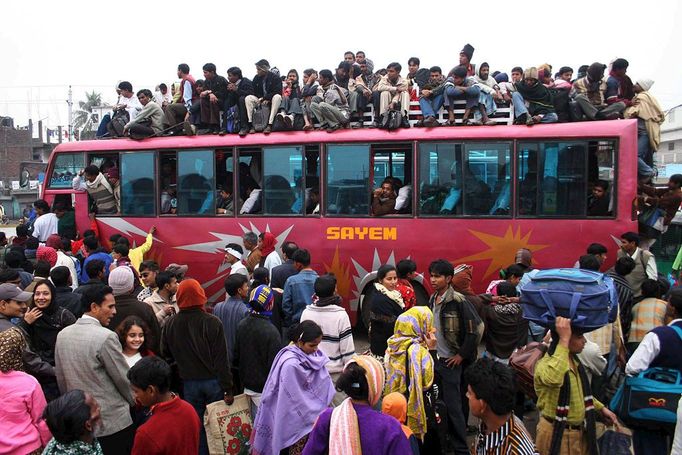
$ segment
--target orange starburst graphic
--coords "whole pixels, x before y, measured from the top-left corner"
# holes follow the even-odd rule
[[[337,291],[340,296],[345,299],[350,295],[352,280],[347,265],[342,265],[339,258],[339,249],[337,245],[331,265],[324,264],[327,273],[333,273],[337,280]]]
[[[465,257],[457,259],[455,262],[460,263],[489,260],[490,262],[483,278],[485,279],[499,270],[506,267],[514,261],[517,250],[524,247],[532,252],[540,251],[550,245],[529,244],[529,240],[533,230],[528,231],[522,238],[520,226],[515,232],[509,225],[503,237],[477,231],[469,230],[469,232],[488,246],[487,250]]]

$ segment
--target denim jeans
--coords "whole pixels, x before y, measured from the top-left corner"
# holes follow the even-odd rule
[[[464,416],[462,406],[461,382],[462,378],[462,366],[460,365],[449,368],[443,359],[436,360],[435,370],[447,409],[449,430],[453,437],[454,451],[456,455],[465,455],[469,454],[466,437],[467,423],[468,416]]]
[[[448,106],[453,107],[453,100],[466,100],[466,109],[471,109],[477,106],[480,92],[480,88],[476,86],[464,87],[458,87],[448,86],[445,91],[445,102]]]
[[[526,106],[525,105],[525,100],[519,92],[512,92],[512,100],[514,108],[515,118],[517,118],[523,114],[530,115]],[[551,112],[544,115],[540,123],[554,123],[558,121],[558,117],[555,112]]]
[[[432,97],[433,98],[420,98],[419,101],[420,108],[422,112],[422,116],[425,118],[430,116],[437,117],[437,114],[443,105],[444,101],[444,94],[440,94]]]
[[[199,455],[208,455],[207,439],[203,423],[204,416],[207,405],[216,401],[223,399],[224,393],[217,379],[206,379],[202,380],[184,380],[184,399],[193,406],[199,417],[201,423],[200,428],[200,438]]]
[[[650,145],[649,136],[643,120],[638,119],[638,138],[637,142],[638,146],[638,175],[641,177],[650,177],[655,174],[654,170],[649,166],[645,160],[650,155]]]

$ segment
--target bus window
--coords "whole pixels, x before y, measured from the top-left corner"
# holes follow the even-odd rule
[[[509,216],[511,212],[511,171],[510,166],[511,148],[509,143],[494,143],[490,144],[472,143],[464,143],[463,182],[463,215],[494,216]]]
[[[243,202],[240,206],[239,213],[245,215],[262,214],[262,172],[263,168],[262,163],[262,153],[261,149],[240,149],[238,152],[238,185],[239,197]]]
[[[215,199],[214,162],[213,150],[193,151],[178,151],[178,184],[177,189],[178,215],[209,215],[215,213]]]
[[[372,211],[373,215],[412,214],[412,146],[408,144],[392,144],[390,145],[377,145],[372,147],[373,169],[373,178]],[[394,194],[385,198],[380,190],[385,183],[390,183]],[[395,196],[395,204],[390,200]]]
[[[325,199],[326,203],[326,213],[330,215],[369,215],[369,200],[370,196],[369,177],[370,149],[369,144],[346,144],[344,145],[329,145],[327,149],[327,182]]]
[[[303,213],[303,198],[304,192],[302,186],[304,184],[302,176],[303,164],[302,146],[292,147],[263,147],[264,179],[263,213],[267,215],[290,215]]]
[[[615,185],[615,168],[616,150],[614,141],[589,141],[588,146],[588,180],[587,213],[587,217],[610,217],[614,214],[616,205],[615,197],[617,192],[614,191]]]
[[[217,190],[216,214],[222,215],[233,216],[235,212],[235,208],[241,204],[241,200],[238,195],[235,199],[234,190],[234,178],[233,173],[234,165],[232,153],[232,149],[227,149],[223,150],[217,150],[215,154],[215,162]]]
[[[557,142],[535,143],[519,142],[518,147],[518,214],[522,216],[553,217],[584,217],[586,212],[586,201],[587,183],[586,168],[587,144],[583,142]]]
[[[75,153],[71,154],[61,154],[57,155],[55,163],[49,182],[49,187],[52,189],[71,189],[73,180],[84,167],[84,155],[81,153]]]
[[[154,174],[154,152],[135,152],[133,153],[122,153],[120,156],[121,214],[131,216],[155,216],[155,186],[153,178],[149,176]]]
[[[463,191],[462,184],[462,144],[448,143],[419,143],[419,214],[428,216],[441,215],[461,215],[463,211],[462,195]]]
[[[304,182],[305,186],[304,196],[305,206],[305,212],[307,215],[316,216],[320,214],[320,153],[319,145],[305,145],[305,152]]]
[[[159,186],[160,190],[160,213],[163,215],[172,215],[177,214],[177,156],[176,152],[165,152],[159,154],[159,166],[160,182]]]

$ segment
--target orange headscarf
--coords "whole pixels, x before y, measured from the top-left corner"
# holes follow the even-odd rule
[[[398,392],[392,392],[384,397],[382,403],[382,413],[396,418],[400,423],[405,436],[409,439],[413,434],[412,430],[404,424],[407,420],[407,401],[404,395]]]
[[[176,298],[178,306],[181,310],[197,307],[203,308],[207,300],[204,290],[199,283],[199,282],[194,279],[185,279],[180,282],[176,294]]]

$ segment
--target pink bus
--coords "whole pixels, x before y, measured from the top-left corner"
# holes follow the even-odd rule
[[[241,241],[244,232],[273,232],[280,246],[288,239],[311,251],[315,271],[335,273],[339,289],[353,321],[368,318],[368,307],[362,304],[379,265],[410,257],[424,275],[431,260],[442,258],[474,266],[474,289],[482,293],[490,281],[498,278],[499,270],[512,263],[518,248],[531,249],[536,267],[572,266],[590,242],[599,242],[611,248],[610,264],[614,259],[620,233],[637,229],[633,203],[636,197],[636,121],[619,120],[527,126],[411,128],[390,132],[375,129],[341,130],[331,134],[325,132],[257,134],[243,138],[233,135],[87,141],[60,144],[50,157],[43,197],[51,204],[60,201],[74,206],[79,231],[88,229],[89,194],[72,190],[71,179],[88,164],[119,167],[121,191],[120,215],[97,217],[102,239],[117,231],[140,243],[152,225],[158,228],[149,257],[164,265],[173,262],[189,265],[189,275],[201,281],[211,302],[224,299],[223,279],[227,272],[223,259],[224,244]],[[373,216],[371,206],[372,192],[389,176],[399,180],[395,214]],[[588,217],[588,201],[593,185],[599,180],[608,182],[608,212]],[[218,188],[226,188],[234,197],[234,213],[217,214]],[[419,291],[430,292],[427,279]]]

